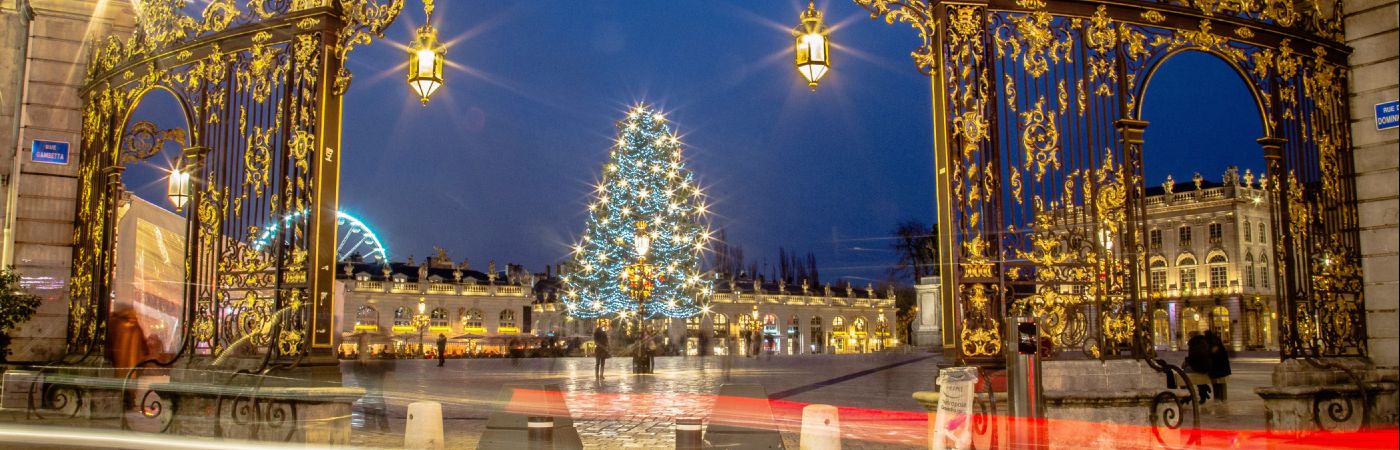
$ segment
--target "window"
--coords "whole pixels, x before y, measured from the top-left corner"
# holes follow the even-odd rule
[[[465,331],[484,331],[483,314],[481,310],[477,309],[473,309],[466,312],[461,316],[460,320]]]
[[[1227,269],[1222,265],[1218,265],[1209,267],[1210,285],[1213,288],[1224,288],[1227,284]]]
[[[1162,242],[1162,237],[1161,230],[1154,229],[1150,231],[1150,245],[1153,250],[1160,250]]]
[[[1149,287],[1152,292],[1164,292],[1166,289],[1166,280],[1167,264],[1164,259],[1157,258],[1151,261],[1150,265],[1149,282]]]
[[[500,323],[499,322],[498,331],[502,328],[514,328],[516,325],[516,316],[513,310],[508,309],[502,310],[499,315]]]
[[[1255,270],[1253,254],[1247,254],[1245,258],[1246,267],[1244,271],[1246,282],[1246,286],[1251,288],[1256,287],[1256,279],[1254,271]],[[1245,229],[1250,230],[1247,226]]]
[[[1191,239],[1192,235],[1190,226],[1183,226],[1179,228],[1178,246],[1183,247],[1189,247],[1191,244]]]
[[[370,306],[361,306],[357,312],[355,325],[376,326],[378,325],[378,311]]]
[[[1269,288],[1270,281],[1270,275],[1268,271],[1268,265],[1264,257],[1261,256],[1259,263],[1259,273],[1260,277],[1259,280],[1261,288]]]
[[[1180,268],[1178,271],[1178,275],[1179,281],[1183,290],[1193,290],[1196,286],[1196,268]]]
[[[1223,228],[1221,224],[1217,223],[1213,223],[1208,225],[1209,241],[1214,244],[1218,244],[1222,241],[1223,233]]]
[[[1247,243],[1252,241],[1252,230],[1250,222],[1246,220],[1243,224],[1244,239]]]
[[[697,315],[687,318],[686,319],[686,328],[688,332],[697,333],[700,331],[701,325],[701,317]]]
[[[821,316],[815,316],[810,321],[810,328],[809,341],[812,345],[812,351],[815,353],[821,353],[823,350],[823,322]]]
[[[401,306],[396,308],[394,314],[394,326],[406,326],[411,325],[411,319],[406,307]]]
[[[1258,224],[1258,242],[1263,243],[1267,243],[1267,231],[1266,224],[1262,222]]]
[[[730,328],[729,322],[727,316],[723,314],[715,314],[712,318],[712,327],[713,331],[716,336],[723,336],[729,334]]]
[[[435,308],[430,315],[430,327],[448,327],[449,313],[443,308]]]

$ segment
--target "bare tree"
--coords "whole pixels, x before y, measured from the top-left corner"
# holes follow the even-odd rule
[[[917,220],[909,220],[899,224],[894,231],[896,240],[893,246],[900,258],[892,270],[899,277],[911,276],[916,284],[922,277],[938,275],[938,252],[937,225],[930,227]]]

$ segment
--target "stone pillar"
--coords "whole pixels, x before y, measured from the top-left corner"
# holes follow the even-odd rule
[[[68,309],[67,286],[71,271],[72,234],[78,187],[77,172],[80,161],[81,102],[78,91],[83,83],[88,52],[87,31],[124,36],[131,31],[133,16],[129,2],[104,2],[93,0],[0,0],[0,68],[0,122],[0,172],[3,176],[4,195],[0,195],[0,213],[3,217],[2,265],[14,265],[26,290],[44,299],[35,316],[12,331],[11,361],[47,361],[63,356]],[[34,140],[68,142],[68,161],[65,165],[32,162],[30,149]]]
[[[923,277],[916,286],[918,313],[914,325],[913,340],[911,344],[921,347],[925,347],[935,351],[943,349],[941,316],[942,303],[940,277]]]
[[[1397,343],[1397,273],[1400,269],[1397,217],[1399,191],[1396,147],[1400,140],[1396,129],[1376,130],[1375,104],[1400,99],[1400,84],[1396,81],[1400,68],[1396,43],[1400,36],[1397,25],[1397,0],[1343,0],[1345,41],[1354,50],[1349,57],[1350,73],[1349,96],[1353,156],[1356,170],[1356,180],[1369,354],[1378,369],[1393,373],[1400,365],[1400,347]]]

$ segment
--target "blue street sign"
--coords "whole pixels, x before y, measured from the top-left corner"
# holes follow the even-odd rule
[[[40,163],[59,164],[69,164],[69,143],[65,142],[34,140],[32,144],[31,161]]]
[[[1375,105],[1376,111],[1375,119],[1377,129],[1380,130],[1395,128],[1400,125],[1400,101],[1390,101],[1381,103]]]

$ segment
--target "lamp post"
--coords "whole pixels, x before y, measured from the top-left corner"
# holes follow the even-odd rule
[[[649,348],[649,335],[646,322],[645,304],[649,299],[654,286],[652,265],[648,263],[646,257],[650,250],[651,238],[645,221],[636,221],[633,239],[633,249],[636,254],[637,262],[625,268],[625,287],[630,297],[636,300],[637,307],[636,316],[639,340],[634,353],[633,366],[634,373],[652,373],[652,359]]]
[[[417,308],[417,314],[413,316],[412,321],[413,326],[419,331],[419,341],[418,354],[420,357],[424,355],[424,331],[430,322],[428,317],[425,313],[426,306],[422,298],[420,298]]]
[[[434,7],[433,0],[424,0],[425,23],[417,29],[416,38],[410,49],[410,56],[408,64],[407,81],[409,85],[420,98],[422,104],[426,106],[430,97],[443,85],[443,66],[445,59],[445,47],[437,40],[437,30],[431,25],[431,17]]]
[[[820,79],[828,72],[830,67],[828,31],[822,20],[822,12],[815,8],[814,2],[809,1],[808,7],[800,16],[801,22],[793,31],[795,38],[795,64],[798,71],[807,81],[810,88],[814,91]]]

